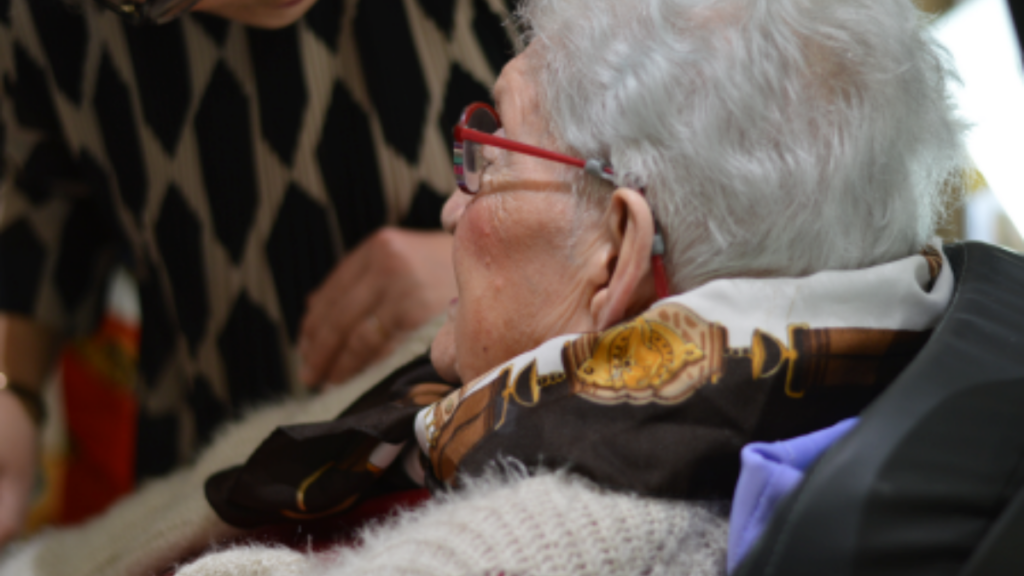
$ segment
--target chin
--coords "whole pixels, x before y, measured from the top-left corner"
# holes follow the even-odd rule
[[[454,340],[454,328],[450,320],[442,326],[435,337],[430,349],[431,363],[440,376],[447,381],[454,383],[460,381],[458,356]]]

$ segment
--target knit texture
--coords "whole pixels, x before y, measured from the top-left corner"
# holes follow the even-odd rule
[[[723,514],[714,505],[644,498],[605,491],[586,481],[563,473],[548,473],[526,479],[521,472],[502,478],[495,475],[472,482],[465,490],[439,497],[421,509],[403,513],[363,532],[360,544],[305,557],[281,548],[246,546],[210,554],[183,568],[178,576],[225,576],[232,574],[339,576],[362,574],[387,575],[558,575],[724,575],[728,526]]]
[[[233,576],[237,575],[256,576],[301,576],[309,573],[311,566],[309,557],[288,548],[263,546],[240,546],[231,549],[210,554],[178,571],[175,576]]]

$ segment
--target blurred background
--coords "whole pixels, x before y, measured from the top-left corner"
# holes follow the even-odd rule
[[[963,201],[951,206],[950,216],[941,234],[947,240],[971,239],[986,241],[1024,252],[1021,231],[1024,227],[1024,171],[1019,160],[1024,146],[1024,76],[1022,72],[1022,60],[1011,11],[1012,0],[919,0],[917,5],[936,16],[933,24],[936,37],[948,48],[963,81],[951,87],[962,116],[972,125],[967,138],[968,151],[977,169],[965,175]]]
[[[51,415],[44,433],[43,474],[38,486],[29,526],[34,529],[51,524],[73,524],[98,513],[134,488],[133,460],[136,407],[131,393],[137,371],[140,308],[136,289],[128,273],[117,273],[109,286],[106,315],[96,333],[65,346],[56,383],[47,387]],[[920,8],[932,15],[936,36],[948,47],[964,82],[952,89],[962,114],[972,125],[967,145],[975,167],[962,178],[962,192],[949,208],[949,216],[940,233],[945,241],[968,239],[981,240],[1024,252],[1024,154],[1024,73],[1008,0],[915,0]],[[63,408],[75,406],[71,414]]]

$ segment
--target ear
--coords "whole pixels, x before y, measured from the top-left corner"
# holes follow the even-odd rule
[[[591,301],[591,313],[599,329],[603,330],[646,308],[656,300],[656,296],[651,268],[651,254],[654,235],[654,223],[650,207],[646,200],[638,191],[627,188],[618,188],[613,194],[603,220],[612,249],[606,252],[607,283],[597,289]]]

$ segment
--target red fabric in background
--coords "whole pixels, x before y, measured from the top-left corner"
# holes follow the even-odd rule
[[[138,329],[108,315],[95,334],[65,349],[61,358],[62,379],[69,447],[61,510],[57,519],[58,524],[72,524],[80,522],[103,511],[118,498],[131,492],[135,485],[136,440],[138,405],[133,393],[135,363],[138,346]]]
[[[216,543],[199,553],[180,560],[177,564],[181,565],[196,559],[212,549],[223,550],[232,546],[246,544],[282,545],[301,552],[321,552],[340,546],[350,546],[355,544],[355,538],[359,529],[373,522],[384,519],[401,511],[418,508],[431,498],[428,489],[418,489],[389,494],[371,499],[358,505],[350,511],[338,516],[300,525],[290,524],[271,527],[252,531],[238,538]],[[160,572],[160,576],[173,576],[177,570],[176,566]]]

